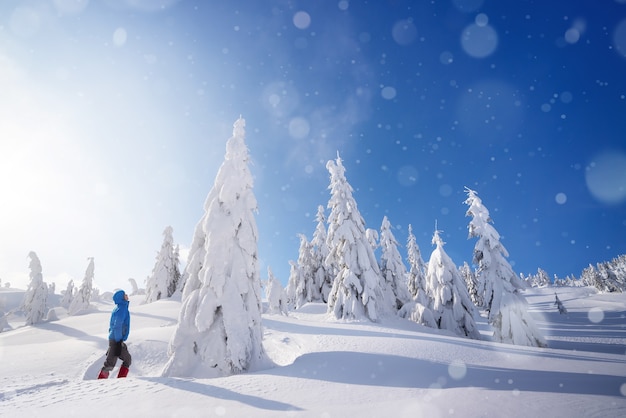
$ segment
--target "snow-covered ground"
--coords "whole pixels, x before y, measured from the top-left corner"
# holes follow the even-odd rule
[[[115,416],[186,417],[208,416],[225,417],[453,417],[626,417],[626,294],[597,294],[590,288],[529,289],[526,294],[532,313],[551,347],[546,349],[514,346],[460,338],[401,319],[387,318],[378,323],[362,322],[339,322],[328,319],[324,304],[309,304],[287,316],[263,315],[264,347],[275,365],[246,374],[214,379],[188,379],[159,377],[166,360],[167,343],[175,328],[180,302],[173,299],[140,306],[143,297],[131,297],[131,332],[128,345],[133,358],[129,379],[95,380],[104,358],[111,303],[98,303],[90,313],[69,317],[57,308],[58,320],[24,328],[10,318],[13,330],[0,333],[0,416],[7,417],[101,417]],[[554,305],[555,290],[570,313],[561,316]],[[5,306],[11,304],[11,291],[0,291]],[[490,333],[485,322],[478,322],[484,336]]]

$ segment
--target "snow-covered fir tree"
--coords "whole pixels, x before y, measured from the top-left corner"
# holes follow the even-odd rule
[[[240,117],[234,124],[233,134],[226,144],[226,155],[204,204],[205,213],[197,225],[187,267],[187,276],[182,296],[182,304],[178,324],[169,343],[169,359],[163,371],[163,376],[212,377],[231,375],[249,370],[265,357],[262,344],[260,276],[258,267],[257,228],[254,214],[258,207],[253,191],[253,180],[248,165],[250,160],[245,140],[245,121]]]
[[[163,232],[163,241],[160,250],[157,255],[155,264],[151,274],[146,281],[146,295],[145,302],[150,303],[166,297],[171,297],[175,290],[178,279],[174,274],[178,271],[175,268],[175,259],[173,237],[173,230],[171,226],[167,226]]]
[[[70,304],[68,311],[68,315],[75,315],[82,311],[86,310],[89,308],[92,297],[93,290],[94,268],[95,270],[94,258],[90,257],[83,281],[82,280],[81,286],[74,296]]]
[[[8,330],[12,329],[8,322],[8,320],[6,314],[3,310],[0,310],[0,333],[4,331],[4,330]]]
[[[407,271],[398,248],[398,243],[391,229],[392,228],[387,216],[384,216],[381,226],[380,233],[380,240],[379,245],[381,249],[380,266],[380,270],[383,281],[383,290],[386,304],[395,312],[411,299],[407,283]]]
[[[557,294],[555,292],[555,301],[554,305],[558,307],[557,308],[560,314],[567,314],[568,312],[567,310],[560,299],[559,299]]]
[[[268,313],[275,314],[288,315],[288,310],[285,292],[281,284],[274,275],[270,267],[268,267],[268,280],[266,288],[266,298],[268,302]]]
[[[67,309],[68,309],[71,304],[72,301],[74,296],[74,284],[73,280],[70,280],[67,285],[66,289],[60,302],[61,306]]]
[[[399,316],[432,328],[438,328],[438,325],[430,308],[432,304],[431,298],[426,291],[426,280],[425,273],[426,267],[422,257],[414,235],[412,231],[412,226],[409,224],[407,243],[407,258],[409,269],[407,276],[408,287],[412,298],[398,312]]]
[[[134,278],[130,278],[128,279],[130,286],[131,284],[131,295],[138,295],[140,292],[136,281]]]
[[[432,311],[439,328],[451,331],[458,335],[475,339],[481,339],[480,334],[475,322],[478,313],[469,296],[465,283],[456,266],[443,248],[445,244],[439,235],[440,231],[435,230],[432,241],[436,248],[432,253],[428,264],[426,277],[427,291],[431,296],[432,303],[430,307]]]
[[[21,308],[24,312],[26,317],[25,325],[30,325],[38,323],[44,320],[47,312],[47,306],[48,286],[43,280],[41,263],[36,253],[32,251],[28,255],[30,259],[29,265],[30,271],[30,282],[22,303]]]
[[[513,271],[507,260],[508,252],[500,242],[500,235],[491,224],[492,220],[487,209],[474,191],[466,188],[468,197],[465,202],[469,207],[465,215],[473,217],[468,226],[470,239],[477,236],[478,240],[475,245],[473,259],[474,264],[478,266],[477,275],[480,283],[484,284],[484,291],[482,295],[485,307],[488,313],[488,322],[494,329],[494,341],[518,345],[546,347],[547,343],[527,310],[527,302],[520,292],[525,287],[523,282]]]
[[[365,223],[359,211],[355,200],[352,195],[353,190],[345,176],[345,169],[339,156],[335,161],[329,161],[326,166],[330,174],[331,180],[330,184],[331,196],[328,205],[330,212],[328,219],[327,244],[330,251],[326,262],[336,274],[328,301],[328,312],[333,314],[337,319],[368,319],[375,322],[384,311],[380,272],[371,246],[367,239]]]
[[[459,271],[464,280],[466,284],[467,289],[471,299],[475,306],[482,306],[483,302],[479,294],[478,289],[478,281],[474,272],[466,261],[459,269]]]
[[[171,297],[178,289],[182,274],[181,275],[180,268],[180,252],[179,245],[176,245],[173,252],[173,258],[171,278],[168,284],[168,297]]]
[[[319,205],[316,217],[317,225],[311,241],[313,262],[312,263],[314,282],[319,289],[321,300],[326,303],[331,289],[334,276],[329,271],[325,263],[329,253],[328,247],[326,242],[327,234],[325,226],[326,220],[323,206]]]
[[[289,302],[291,308],[297,309],[310,301],[321,301],[320,286],[315,282],[314,267],[315,260],[313,257],[312,244],[309,243],[305,235],[300,234],[300,244],[298,260],[291,270],[286,293],[287,293]]]
[[[372,248],[373,251],[375,252],[379,246],[378,239],[379,241],[379,235],[377,230],[369,228],[367,228],[366,231],[366,236],[367,240]]]
[[[412,298],[416,298],[421,289],[423,295],[425,295],[425,276],[426,266],[421,255],[421,253],[411,226],[410,223],[408,227],[407,250],[407,261],[409,266],[407,283],[410,294]],[[420,297],[418,297],[419,301],[428,305],[427,300]]]

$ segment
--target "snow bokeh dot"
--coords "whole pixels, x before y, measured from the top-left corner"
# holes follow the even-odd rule
[[[115,30],[113,34],[113,41],[114,45],[120,47],[124,45],[126,43],[127,39],[127,31],[123,28],[120,27]]]
[[[454,360],[448,367],[448,373],[451,378],[455,380],[461,380],[466,376],[467,372],[467,366],[463,361],[459,360]]]
[[[305,118],[299,117],[294,117],[289,124],[289,134],[292,138],[297,139],[303,139],[307,137],[310,131],[310,127],[309,123]]]
[[[416,39],[417,35],[417,29],[412,20],[413,19],[405,19],[399,21],[395,23],[392,29],[392,36],[395,42],[401,45],[408,45],[412,43]]]
[[[613,36],[613,43],[617,52],[623,57],[626,58],[626,18],[617,25],[614,31]]]
[[[626,383],[625,383],[620,386],[620,392],[622,396],[626,396]]]
[[[477,16],[475,23],[468,26],[462,31],[461,38],[461,44],[465,53],[474,58],[484,58],[493,54],[497,48],[499,40],[497,32],[488,23],[488,16],[482,13]]]
[[[381,95],[384,99],[389,100],[393,100],[396,96],[397,92],[395,88],[391,86],[386,86],[381,89]]]
[[[619,204],[626,201],[626,154],[615,151],[606,151],[598,154],[594,157],[586,168],[585,177],[587,187],[592,196],[602,203],[611,204]]]
[[[414,185],[418,181],[419,177],[418,171],[415,167],[410,165],[407,165],[400,168],[397,173],[397,181],[403,186],[409,187]]]
[[[604,318],[604,312],[601,308],[594,307],[589,310],[588,315],[589,320],[593,323],[601,323]]]
[[[567,198],[566,194],[561,192],[556,194],[555,199],[556,203],[560,204],[561,205],[566,203],[567,202]]]
[[[307,12],[303,11],[299,11],[294,14],[293,19],[293,23],[296,28],[303,30],[308,28],[310,26],[311,22],[311,18],[309,14]]]

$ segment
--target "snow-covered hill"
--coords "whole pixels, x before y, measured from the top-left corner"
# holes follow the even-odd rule
[[[141,297],[131,299],[132,330],[128,343],[134,361],[128,379],[95,380],[104,359],[108,322],[112,304],[100,303],[90,313],[66,318],[59,310],[59,320],[25,328],[13,323],[14,330],[0,334],[0,417],[60,416],[101,417],[122,415],[160,417],[222,416],[227,417],[384,417],[524,417],[537,415],[555,417],[626,417],[626,294],[597,294],[590,288],[545,288],[526,291],[530,309],[551,347],[546,349],[514,346],[460,338],[400,319],[388,318],[378,322],[338,322],[327,318],[325,306],[311,303],[288,316],[264,315],[264,347],[275,364],[250,373],[215,379],[160,378],[160,373],[167,359],[167,345],[176,323],[180,302],[173,299],[140,306]],[[561,316],[554,305],[555,290],[570,313]],[[481,332],[488,340],[489,327],[482,321]]]

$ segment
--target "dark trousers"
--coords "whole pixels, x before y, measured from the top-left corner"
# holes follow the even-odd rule
[[[129,352],[126,344],[122,341],[122,348],[119,356],[115,355],[116,347],[118,343],[113,340],[109,340],[109,346],[103,368],[102,369],[103,371],[110,372],[115,366],[118,358],[123,361],[122,366],[128,368],[130,367],[132,358]]]

